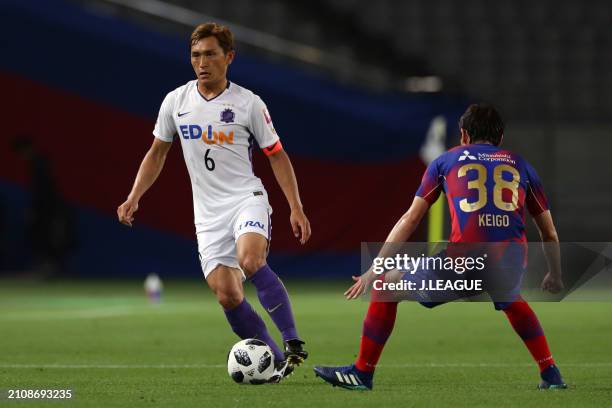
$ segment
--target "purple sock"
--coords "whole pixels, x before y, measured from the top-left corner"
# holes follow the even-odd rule
[[[252,308],[245,298],[242,303],[233,309],[229,310],[224,310],[227,319],[231,326],[234,333],[242,339],[252,338],[256,338],[263,341],[270,346],[274,354],[276,361],[281,361],[285,359],[284,354],[268,333],[265,323],[257,313]]]
[[[268,265],[263,265],[250,279],[256,288],[260,302],[269,314],[281,333],[284,341],[298,338],[291,307],[287,292],[282,282],[279,278],[271,269]]]

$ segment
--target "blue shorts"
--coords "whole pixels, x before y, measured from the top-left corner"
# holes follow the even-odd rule
[[[488,265],[481,270],[464,271],[460,273],[453,269],[434,269],[422,267],[417,268],[415,272],[400,270],[403,274],[401,279],[406,282],[412,282],[413,287],[418,289],[410,291],[411,299],[418,301],[423,306],[431,308],[460,299],[465,299],[479,295],[488,294],[494,304],[495,310],[502,310],[506,308],[520,296],[520,290],[525,269],[520,261],[504,262],[494,266]],[[441,283],[442,287],[450,282],[454,288],[442,290],[436,290],[435,283]],[[446,251],[443,251],[429,258],[438,258],[447,259]],[[481,282],[480,289],[475,288],[477,280]]]

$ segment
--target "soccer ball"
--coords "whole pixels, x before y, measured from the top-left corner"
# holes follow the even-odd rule
[[[245,339],[235,344],[230,351],[228,357],[228,372],[230,376],[235,382],[243,384],[262,384],[267,382],[274,375],[274,358],[273,353],[269,346],[263,341],[256,339]]]

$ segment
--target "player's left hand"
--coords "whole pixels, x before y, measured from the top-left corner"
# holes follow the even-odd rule
[[[344,292],[344,296],[345,296],[347,300],[352,300],[358,298],[365,293],[367,289],[372,283],[377,276],[370,268],[367,272],[360,276],[352,276],[352,278],[355,282],[351,287]]]
[[[300,208],[291,211],[290,220],[293,232],[295,237],[299,239],[300,243],[303,245],[308,241],[311,235],[311,230],[310,223],[303,210]]]
[[[542,282],[541,287],[542,289],[554,294],[558,293],[564,289],[564,285],[560,276],[552,275],[551,273],[547,273]]]

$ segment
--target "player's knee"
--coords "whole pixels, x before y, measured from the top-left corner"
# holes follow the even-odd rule
[[[266,264],[266,260],[264,256],[254,254],[250,253],[247,253],[239,257],[239,263],[242,269],[247,276],[248,277],[252,275],[260,269]]]
[[[242,303],[244,297],[241,291],[237,288],[230,289],[225,289],[216,291],[216,295],[219,303],[225,310],[229,310],[233,309]]]

